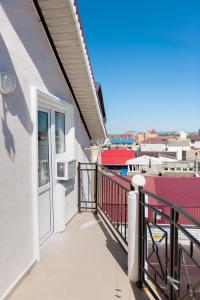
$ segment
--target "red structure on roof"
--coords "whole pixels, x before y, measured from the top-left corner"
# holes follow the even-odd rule
[[[135,153],[134,150],[121,148],[122,149],[114,148],[116,149],[112,149],[106,150],[108,149],[102,150],[101,157],[101,164],[104,165],[116,165],[120,166],[125,165],[127,160],[132,159],[135,157]]]

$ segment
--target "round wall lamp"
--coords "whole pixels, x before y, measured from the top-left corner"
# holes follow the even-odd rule
[[[16,80],[14,76],[10,74],[9,74],[6,72],[1,72],[0,75],[0,92],[3,94],[8,94],[13,93],[16,89]]]

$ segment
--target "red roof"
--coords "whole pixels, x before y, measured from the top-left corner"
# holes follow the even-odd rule
[[[189,139],[192,141],[200,141],[200,135],[198,134],[194,134],[192,135],[193,134],[189,135]]]
[[[101,164],[104,165],[125,165],[127,160],[131,159],[135,157],[135,154],[134,150],[126,149],[111,149],[107,150],[102,150],[101,157]]]
[[[157,136],[159,137],[154,137],[148,138],[141,143],[147,144],[145,143],[162,143],[167,141],[168,139],[168,137],[164,136]]]
[[[146,181],[145,190],[146,190],[169,201],[174,203],[179,206],[185,210],[191,215],[198,220],[200,220],[200,177],[172,177],[156,176],[158,177],[150,176],[146,176]],[[170,208],[163,203],[151,197],[148,197],[148,203],[153,205],[164,212],[168,215],[170,212]],[[115,222],[118,217],[117,209],[122,210],[121,206],[124,204],[125,198],[122,199],[118,202],[118,197],[112,199],[112,204],[119,203],[114,208],[113,216],[112,217]],[[122,179],[118,177],[112,176],[112,179],[129,189],[131,185]],[[190,222],[181,214],[179,221],[183,224],[189,224]],[[167,224],[166,219],[160,219],[157,223]],[[149,209],[149,216],[152,220],[153,216],[153,211]],[[124,222],[125,216],[125,208],[123,208],[123,216],[122,218]],[[107,202],[111,201],[108,199],[104,201],[105,208]],[[131,179],[131,176],[126,176],[125,179]]]
[[[157,195],[182,207],[200,207],[200,177],[191,177],[159,176],[145,176],[146,184],[144,189]],[[130,185],[125,182],[121,178],[115,177],[114,180],[122,184],[129,189]],[[151,198],[152,204],[156,203],[157,205],[157,200],[152,200]],[[126,176],[125,179],[131,179],[131,176]]]
[[[145,189],[169,201],[174,203],[186,211],[191,215],[198,220],[200,220],[200,178],[196,177],[152,177],[148,176],[150,177],[146,177],[147,181]],[[151,197],[149,197],[148,202],[152,204],[161,210],[168,215],[170,214],[170,207],[162,203],[162,202]],[[190,221],[181,214],[180,214],[179,218],[179,222],[183,224],[190,224]],[[168,223],[166,219],[162,217],[158,223],[162,223],[166,224]],[[153,215],[153,211],[149,210],[149,215],[152,219]]]
[[[156,151],[158,152],[154,151],[142,151],[138,152],[138,157],[141,156],[145,155],[148,156],[156,157],[161,156],[172,158],[176,158],[177,155],[176,152],[172,152],[164,151],[160,152]]]
[[[200,177],[179,177],[155,176],[157,177],[150,176],[146,176],[147,183],[146,184],[145,189],[153,193],[179,205],[183,207],[200,207]]]

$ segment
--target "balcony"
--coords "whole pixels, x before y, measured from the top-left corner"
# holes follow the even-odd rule
[[[197,186],[199,187],[199,179],[190,178],[189,186],[185,181],[181,186],[179,181],[177,197],[184,196],[184,201],[180,201],[179,205],[160,196],[161,191],[157,194],[149,190],[145,190],[145,178],[140,175],[134,176],[133,181],[114,172],[102,166],[93,165],[88,166],[83,164],[79,166],[79,179],[80,187],[85,180],[84,175],[87,175],[87,179],[91,187],[87,194],[84,190],[80,188],[79,198],[80,209],[89,209],[97,211],[112,230],[120,244],[128,251],[128,273],[130,281],[135,283],[141,289],[146,287],[155,299],[169,299],[173,300],[182,299],[200,299],[200,267],[199,263],[200,255],[200,223],[199,219],[200,205],[196,200],[192,202],[192,190],[198,191]],[[166,193],[170,199],[173,199],[173,188]],[[164,191],[168,186],[160,185]],[[90,196],[91,192],[94,196],[91,201]]]
[[[146,299],[145,294],[137,290],[132,288],[127,276],[127,255],[113,236],[103,224],[99,217],[91,213],[86,213],[77,214],[72,221],[68,224],[64,233],[56,234],[43,246],[41,260],[26,278],[11,297],[11,300],[67,300],[99,300],[122,299],[128,300],[139,299]]]
[[[10,300],[27,299],[90,300],[123,299],[127,300],[136,299],[168,299],[172,300],[185,299],[200,299],[200,267],[199,263],[200,251],[200,225],[198,211],[200,206],[193,209],[189,207],[183,208],[145,189],[144,184],[144,177],[134,178],[133,186],[128,178],[119,175],[101,166],[94,164],[79,164],[78,171],[78,179],[79,191],[78,196],[79,212],[67,226],[64,233],[56,234],[43,246],[41,260],[18,288],[12,296]]]

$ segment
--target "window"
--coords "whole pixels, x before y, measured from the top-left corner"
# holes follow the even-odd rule
[[[164,170],[167,171],[168,171],[168,168],[165,167]]]
[[[183,171],[187,171],[187,168],[183,168]]]
[[[65,152],[65,114],[60,112],[55,112],[55,138],[56,150],[56,154],[62,153]]]
[[[170,168],[170,171],[175,171],[175,168]]]

